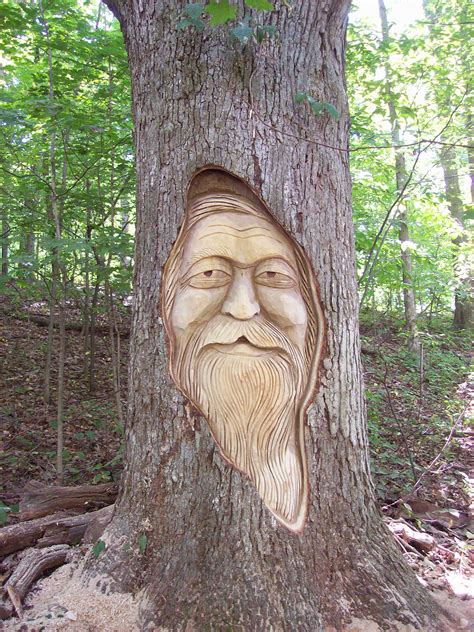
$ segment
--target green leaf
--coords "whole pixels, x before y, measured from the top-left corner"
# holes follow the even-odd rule
[[[193,25],[193,21],[187,18],[183,18],[177,25],[176,27],[178,30],[182,30],[188,27],[189,26]]]
[[[322,103],[321,103],[317,101],[312,97],[308,95],[306,99],[311,109],[315,115],[319,116],[324,110]]]
[[[141,554],[144,554],[146,550],[147,546],[147,538],[146,534],[142,534],[139,538],[138,540],[138,544],[139,548]]]
[[[192,3],[184,6],[184,14],[188,17],[183,17],[178,23],[176,27],[178,30],[182,30],[190,26],[194,27],[198,32],[202,32],[204,29],[204,21],[200,18],[204,10],[204,5],[200,3]]]
[[[210,22],[212,26],[215,26],[226,23],[231,20],[234,19],[237,13],[237,6],[229,4],[228,0],[211,0],[209,4],[203,9],[211,16]]]
[[[337,109],[331,104],[326,102],[322,102],[322,104],[321,104],[331,117],[337,120],[341,117]]]
[[[8,514],[10,510],[10,508],[5,506],[0,506],[0,525],[5,525],[8,521]]]
[[[94,546],[92,550],[95,557],[98,558],[101,553],[105,550],[106,546],[105,542],[99,539]]]
[[[184,12],[191,20],[195,20],[199,19],[203,12],[204,5],[200,3],[189,3],[184,8]]]
[[[276,33],[276,27],[271,25],[266,25],[268,26],[257,26],[256,31],[256,38],[259,44],[260,42],[261,44],[266,34],[270,38],[274,37]]]
[[[306,101],[308,97],[307,93],[303,92],[297,92],[294,97],[294,101],[297,103],[301,103]]]
[[[274,5],[270,2],[267,0],[245,0],[245,4],[249,7],[255,9],[263,11],[270,11],[274,9]]]
[[[464,214],[463,215],[465,220],[474,220],[474,206],[470,205],[466,205],[465,208]]]
[[[295,94],[294,99],[296,103],[300,103],[307,102],[314,114],[318,116],[326,112],[334,119],[338,120],[339,116],[339,113],[333,105],[329,103],[316,101],[313,97],[306,92],[299,92]]]
[[[237,27],[231,29],[230,33],[243,44],[247,43],[252,36],[253,31],[252,28],[241,22]]]

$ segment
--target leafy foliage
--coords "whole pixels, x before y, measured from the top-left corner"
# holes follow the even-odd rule
[[[361,292],[374,307],[397,313],[401,308],[403,285],[401,278],[400,250],[409,249],[413,259],[413,278],[419,313],[435,314],[450,308],[454,292],[459,292],[460,278],[468,276],[465,269],[468,265],[460,238],[470,227],[468,212],[464,214],[465,228],[452,216],[446,193],[446,185],[440,160],[441,145],[437,141],[464,145],[470,143],[466,125],[466,66],[458,63],[457,59],[468,59],[473,54],[465,49],[470,39],[469,28],[459,26],[457,11],[465,15],[468,3],[463,1],[457,8],[448,0],[424,4],[434,12],[425,21],[412,26],[411,31],[396,36],[393,30],[387,42],[383,42],[371,25],[355,21],[350,25],[348,51],[348,81],[351,115],[351,163],[357,258]],[[393,79],[392,94],[400,123],[402,144],[407,144],[404,156],[410,182],[397,203],[397,196],[384,67],[388,65]],[[409,215],[410,241],[401,245],[398,238],[399,216],[402,205]],[[456,150],[460,182],[467,168],[468,157],[463,148]],[[376,254],[375,266],[366,267]]]

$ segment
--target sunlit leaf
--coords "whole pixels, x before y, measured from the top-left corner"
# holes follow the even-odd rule
[[[210,22],[212,26],[224,24],[236,17],[237,11],[237,6],[229,3],[228,0],[211,0],[208,5],[207,4],[203,10],[211,16]]]
[[[263,11],[269,11],[274,9],[274,7],[273,3],[272,3],[267,0],[245,0],[245,4],[249,7],[255,9]]]

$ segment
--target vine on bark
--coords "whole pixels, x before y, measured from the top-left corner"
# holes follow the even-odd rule
[[[232,4],[225,0],[209,0],[209,4],[197,3],[190,3],[185,6],[180,20],[175,28],[182,30],[191,27],[200,33],[204,31],[206,23],[203,18],[204,12],[210,16],[209,24],[214,27],[226,24],[235,20],[237,13],[237,5]],[[258,24],[248,16],[243,16],[236,26],[229,28],[230,35],[244,46],[251,41],[261,44],[266,37],[271,38],[276,37],[277,31],[275,26]],[[296,92],[294,99],[295,103],[307,103],[314,115],[318,117],[326,113],[337,121],[340,115],[337,109],[331,103],[318,101],[306,91]],[[246,6],[261,12],[274,10],[274,5],[266,0],[244,0]]]

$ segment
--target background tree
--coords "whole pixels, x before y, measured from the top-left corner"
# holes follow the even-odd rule
[[[430,325],[435,315],[450,309],[453,294],[459,283],[456,279],[456,245],[451,242],[460,236],[459,224],[449,215],[439,154],[441,148],[457,147],[457,161],[461,182],[467,170],[465,109],[470,99],[461,78],[455,76],[457,66],[440,62],[453,56],[469,57],[464,50],[468,28],[446,18],[442,28],[443,38],[430,39],[429,25],[422,21],[401,32],[392,24],[389,38],[384,40],[376,23],[364,23],[355,16],[349,31],[348,60],[348,79],[352,126],[351,143],[351,164],[361,304],[364,310],[371,308],[375,318],[380,310],[392,315],[399,314],[403,285],[397,277],[400,269],[400,255],[396,252],[401,246],[410,253],[413,269],[411,281],[417,299],[415,308],[419,316],[428,314]],[[393,142],[387,108],[386,84],[381,64],[383,59],[388,64],[402,146],[396,151],[404,152],[407,181],[400,194],[389,181],[396,178],[395,169],[390,165]],[[396,234],[401,206],[410,212],[410,239],[402,244]],[[434,97],[436,93],[450,96],[450,107],[439,108]],[[464,187],[461,183],[461,197],[465,201]],[[461,262],[466,260],[462,246]]]
[[[432,96],[441,117],[452,110],[456,101],[463,101],[459,125],[453,130],[448,130],[443,137],[444,144],[439,150],[439,156],[444,178],[446,200],[451,214],[458,227],[458,233],[454,239],[455,248],[454,257],[457,281],[454,296],[455,305],[453,323],[456,328],[462,329],[472,325],[473,314],[472,297],[472,267],[467,249],[470,240],[465,225],[466,210],[462,182],[463,167],[469,162],[469,152],[472,152],[472,123],[470,106],[472,102],[470,75],[473,59],[470,34],[473,25],[468,22],[472,14],[472,8],[467,2],[455,3],[448,1],[436,3],[425,0],[423,3],[429,35],[428,41],[434,64],[431,70],[431,87]],[[448,54],[455,60],[453,64],[444,63]],[[464,146],[460,151],[455,145],[462,139]],[[471,204],[473,199],[471,185]]]
[[[48,343],[45,353],[44,396],[46,406],[56,399],[57,453],[57,479],[62,480],[63,432],[67,356],[66,339],[66,309],[77,305],[82,313],[84,342],[84,366],[89,375],[89,390],[94,391],[95,334],[98,311],[107,305],[110,324],[111,360],[114,378],[118,419],[121,423],[120,352],[116,309],[117,295],[126,296],[130,293],[132,237],[126,228],[134,221],[130,200],[133,196],[134,172],[126,63],[119,29],[99,6],[76,6],[75,1],[41,1],[30,3],[4,5],[2,38],[7,62],[3,68],[1,93],[3,112],[1,128],[4,155],[9,157],[1,167],[4,238],[2,288],[13,298],[48,302],[50,317]],[[121,208],[127,208],[128,222],[121,222]],[[55,332],[58,327],[60,333],[56,344]],[[98,301],[105,294],[108,300]]]
[[[404,201],[400,201],[400,208],[398,212],[399,236],[401,251],[400,255],[403,286],[403,295],[406,327],[408,332],[408,347],[410,351],[419,353],[419,344],[416,321],[416,306],[413,275],[413,265],[410,247],[409,217]],[[407,182],[407,173],[405,156],[402,148],[398,147],[402,141],[400,134],[400,122],[398,118],[397,107],[389,61],[385,65],[385,88],[391,128],[391,139],[395,149],[395,168],[396,188],[398,195],[403,195]],[[382,41],[386,46],[390,40],[388,19],[384,0],[379,0],[379,9],[382,33]]]
[[[368,469],[358,331],[357,304],[347,151],[348,116],[344,84],[344,39],[349,3],[338,0],[284,6],[262,17],[249,7],[272,8],[269,3],[250,1],[236,5],[212,2],[204,8],[214,26],[236,18],[233,42],[226,28],[209,29],[202,4],[183,9],[180,1],[149,2],[140,6],[126,0],[109,0],[124,32],[131,70],[138,182],[137,197],[138,213],[134,308],[126,462],[121,495],[99,564],[122,589],[144,588],[140,625],[250,629],[289,628],[314,631],[336,625],[354,615],[379,621],[403,620],[418,626],[437,611],[426,593],[405,566],[375,511]],[[203,420],[187,406],[170,381],[160,305],[160,275],[183,218],[186,186],[195,171],[208,164],[219,165],[249,183],[308,254],[318,278],[327,326],[327,349],[317,397],[309,411],[306,438],[311,490],[309,519],[303,534],[297,537],[274,523],[249,482],[223,462]],[[258,26],[278,30],[278,38],[258,37]],[[98,565],[94,561],[88,571],[93,575]]]

